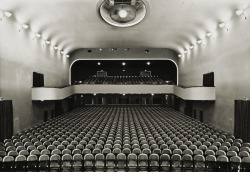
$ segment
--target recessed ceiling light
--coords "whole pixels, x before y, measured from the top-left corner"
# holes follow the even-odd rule
[[[102,51],[102,48],[100,48],[99,51]]]
[[[154,96],[154,93],[150,94],[153,96]]]
[[[56,46],[52,47],[56,50],[59,48]]]
[[[150,65],[152,63],[148,62],[147,61],[147,65]]]
[[[124,72],[125,72],[124,68],[123,71]]]
[[[127,94],[124,93],[121,95],[125,96]]]
[[[99,62],[96,64],[100,66],[102,64]]]
[[[67,55],[65,55],[66,58],[70,58],[69,57],[68,53]]]
[[[125,66],[127,64],[124,62],[122,62],[122,65]]]
[[[193,49],[195,47],[192,45],[191,44],[190,49]]]
[[[128,14],[128,12],[127,11],[122,9],[122,11],[121,9],[118,13],[121,18],[126,18]]]
[[[92,94],[95,96],[96,96],[96,93]]]
[[[184,53],[185,55],[187,52],[187,50],[185,50]]]
[[[181,53],[180,55],[179,53],[178,57],[182,57]]]
[[[61,54],[65,54],[65,52],[64,51],[60,51]]]

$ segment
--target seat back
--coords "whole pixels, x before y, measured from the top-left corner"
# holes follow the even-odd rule
[[[105,159],[104,154],[100,153],[98,154],[96,154],[95,157],[95,165],[96,169],[103,169],[105,165]]]
[[[205,166],[206,168],[205,161],[205,157],[202,155],[195,155],[194,160],[194,165],[195,171],[201,171],[199,172],[204,171],[205,171]]]
[[[109,169],[113,169],[115,166],[115,155],[112,153],[110,153],[106,155],[106,168]]]
[[[230,158],[230,170],[233,171],[240,171],[241,162],[241,158],[238,156],[234,156]]]
[[[92,170],[93,168],[94,158],[93,154],[86,154],[84,157],[84,166],[86,170]]]
[[[172,170],[177,171],[181,169],[181,155],[177,154],[174,154],[171,156]]]
[[[83,167],[82,169],[83,160],[83,156],[80,154],[74,154],[73,157],[73,171],[82,171]]]
[[[217,163],[218,171],[226,171],[224,172],[229,171],[229,162],[228,164],[229,161],[227,156],[223,155],[219,156],[217,159]]]
[[[158,154],[151,154],[149,157],[149,165],[151,170],[156,171],[154,170],[159,170],[159,158]]]
[[[143,154],[143,153],[139,155],[138,158],[138,166],[140,170],[148,170],[148,155],[147,154]]]
[[[69,154],[64,154],[62,157],[62,168],[63,170],[67,170],[70,171],[72,167],[72,156]]]
[[[25,171],[26,169],[26,156],[22,155],[18,155],[15,159],[15,167],[16,171]]]
[[[49,156],[47,155],[41,155],[39,158],[38,165],[38,169],[41,170],[48,170],[49,168]]]
[[[122,153],[119,153],[117,156],[117,168],[121,170],[122,169],[126,169],[127,162],[126,159],[126,155]]]
[[[130,154],[129,154],[127,158],[128,166],[129,169],[133,169],[137,168],[137,155],[133,153],[132,153]]]
[[[243,157],[242,162],[242,170],[245,171],[249,171],[250,169],[250,157]],[[244,143],[243,142],[243,144],[244,144]],[[250,145],[249,144],[249,146],[250,146]]]
[[[60,162],[61,158],[60,156],[55,154],[56,155],[51,155],[50,160],[50,166],[51,170],[59,170],[61,166],[61,162],[60,164],[61,160]]]
[[[29,155],[27,158],[27,169],[29,170],[31,170],[34,171],[32,170],[36,171],[37,167],[38,159],[36,155]]]

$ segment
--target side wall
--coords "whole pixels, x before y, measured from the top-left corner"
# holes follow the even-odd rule
[[[202,102],[198,104],[194,102],[194,108],[201,110],[204,110],[204,122],[205,122],[230,133],[234,133],[234,99],[241,99],[244,97],[250,97],[250,74],[250,33],[249,35],[250,21],[248,17],[246,20],[235,15],[234,15],[228,24],[228,31],[225,29],[217,28],[216,33],[216,38],[207,38],[204,45],[199,45],[199,48],[195,51],[193,51],[188,55],[179,60],[179,69],[180,85],[202,85],[202,80],[203,74],[213,71],[215,74],[216,98],[215,104],[209,104],[209,106],[205,106]],[[182,102],[182,106],[186,105]]]
[[[0,96],[5,97],[3,98],[13,100],[14,126],[14,133],[32,126],[43,121],[43,116],[44,110],[49,110],[49,115],[54,106],[54,102],[44,102],[34,103],[31,101],[32,75],[34,71],[44,74],[45,82],[45,86],[55,87],[67,85],[68,81],[68,59],[64,59],[61,55],[58,55],[47,46],[43,47],[41,39],[32,40],[33,36],[30,29],[24,30],[18,33],[18,26],[11,18],[8,20],[2,20],[0,27],[1,38],[0,41]]]

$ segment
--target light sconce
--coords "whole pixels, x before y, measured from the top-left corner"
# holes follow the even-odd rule
[[[48,45],[52,42],[49,41],[47,40],[44,42]]]
[[[25,24],[22,24],[19,29],[19,33],[23,28],[25,30],[29,28],[29,25]]]
[[[31,39],[33,40],[41,37],[41,34],[37,33],[35,33],[33,38]]]
[[[210,33],[209,31],[206,35],[208,36],[206,37],[211,37],[212,35],[211,31]]]
[[[236,14],[239,16],[242,16],[240,15],[244,16],[245,20],[247,19],[246,15],[244,14],[244,10],[242,9],[238,10],[236,10]]]
[[[48,45],[51,43],[50,41],[46,40],[44,40],[44,42],[43,46]]]
[[[205,35],[207,35],[207,37],[215,39],[215,35],[213,33],[209,32]]]
[[[224,23],[220,23],[219,26],[219,27],[223,29],[224,27],[228,32],[228,29],[227,24],[223,22]]]
[[[202,43],[202,40],[198,40],[197,43],[200,44]]]
[[[0,19],[0,20],[4,20],[2,19],[6,17],[8,18],[12,16],[12,13],[8,12],[9,11],[4,11],[3,15]]]

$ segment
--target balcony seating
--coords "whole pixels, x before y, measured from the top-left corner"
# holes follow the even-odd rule
[[[83,81],[76,81],[75,80],[74,85],[85,84],[119,84],[117,85],[126,84],[128,85],[133,84],[139,85],[142,84],[147,84],[154,85],[163,84],[167,84],[169,83],[162,80],[162,79],[157,76],[98,76],[100,77],[94,76],[90,76],[90,77],[86,79]],[[172,82],[171,83],[172,85]]]

